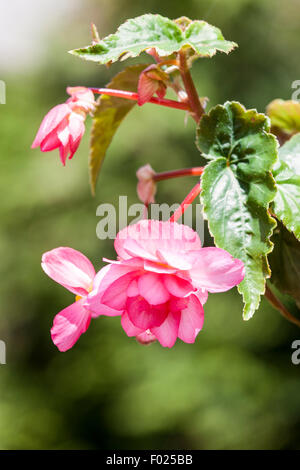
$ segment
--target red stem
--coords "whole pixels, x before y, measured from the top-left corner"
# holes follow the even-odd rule
[[[106,88],[89,88],[93,93],[98,94],[104,94],[108,95],[137,101],[138,99],[138,93],[121,90],[118,90]],[[153,97],[148,101],[151,103],[168,107],[182,110],[187,111],[192,111],[189,105],[185,103],[173,100],[167,99],[162,99]]]
[[[204,168],[202,167],[195,167],[191,168],[188,168],[169,171],[158,173],[153,176],[153,180],[157,182],[160,181],[178,177],[185,176],[199,176],[203,174]]]
[[[292,323],[300,327],[300,319],[297,318],[292,315],[283,304],[275,295],[272,291],[268,286],[266,286],[265,295],[265,296],[271,304],[275,308],[280,312],[283,317]]]
[[[200,193],[201,191],[200,182],[198,182],[193,188],[183,201],[180,206],[173,214],[169,220],[171,222],[175,222],[179,219],[186,209],[194,200]]]
[[[189,99],[190,106],[192,110],[192,115],[197,123],[199,122],[202,116],[206,112],[202,106],[196,89],[186,60],[185,52],[180,50],[179,54],[180,66],[180,71],[183,83],[184,83],[185,89]]]

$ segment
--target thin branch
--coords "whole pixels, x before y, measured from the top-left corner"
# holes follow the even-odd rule
[[[179,52],[180,67],[180,71],[183,83],[184,83],[185,89],[189,99],[190,106],[192,110],[192,114],[194,118],[194,120],[198,123],[205,112],[204,108],[202,106],[196,89],[187,63],[185,54],[184,50]]]
[[[92,88],[92,87],[88,89],[90,89],[93,93],[98,94],[104,94],[121,98],[137,101],[138,99],[138,93],[121,90],[118,90],[106,88]],[[148,101],[151,103],[171,108],[187,111],[191,112],[191,108],[188,104],[168,99],[162,99],[153,97]]]
[[[178,220],[182,215],[187,208],[201,192],[200,182],[198,182],[186,197],[183,201],[180,206],[173,214],[169,220],[170,222],[174,222]]]
[[[204,167],[194,167],[192,168],[186,168],[182,169],[174,170],[158,173],[157,173],[153,176],[153,180],[157,182],[160,181],[178,177],[185,176],[201,176],[204,170]]]
[[[292,323],[300,327],[300,319],[298,319],[291,314],[286,308],[280,300],[279,300],[268,286],[266,286],[265,296],[268,300],[273,306],[275,308],[280,312],[283,317]]]

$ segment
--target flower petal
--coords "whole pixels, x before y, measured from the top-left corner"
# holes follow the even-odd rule
[[[102,295],[107,285],[105,281],[103,280],[110,270],[112,265],[105,265],[96,275],[94,279],[92,291],[88,295],[84,303],[84,307],[91,311],[92,318],[95,318],[101,315],[110,316],[116,316],[121,315],[122,311],[114,309],[106,305],[102,304]]]
[[[104,266],[96,275],[93,284],[92,290],[86,300],[85,306],[93,312],[93,316],[97,316],[102,314],[107,315],[120,315],[125,306],[127,295],[127,290],[132,280],[139,274],[139,267],[142,266],[142,262],[137,263],[135,259],[126,261],[126,263],[117,262]],[[109,308],[104,314],[103,304]]]
[[[170,267],[169,266],[165,264],[152,261],[145,259],[144,262],[144,270],[146,271],[160,273],[165,273],[169,274],[176,273],[178,269]]]
[[[164,322],[158,327],[151,327],[151,331],[155,336],[162,346],[172,348],[175,343],[178,335],[178,331],[180,319],[180,312],[170,312],[167,316]]]
[[[42,141],[56,128],[71,111],[71,109],[68,104],[64,103],[65,104],[60,104],[56,106],[47,113],[42,122],[33,143],[31,147],[35,148],[41,145]]]
[[[208,297],[208,291],[204,289],[200,289],[196,291],[195,294],[198,298],[203,307],[206,302]]]
[[[51,151],[57,148],[61,145],[61,143],[58,137],[57,130],[55,129],[45,137],[45,138],[41,143],[40,148],[42,152],[46,152]]]
[[[166,265],[171,266],[179,270],[186,270],[191,269],[193,265],[186,255],[186,252],[182,251],[168,251],[165,249],[158,249],[157,251],[157,255],[161,262],[165,263]]]
[[[152,306],[143,298],[140,296],[135,297],[128,297],[126,304],[126,309],[128,314],[131,321],[136,327],[140,328],[144,331],[152,327],[161,325],[165,319],[168,312],[167,308],[167,304]]]
[[[131,321],[127,312],[124,312],[122,315],[121,320],[121,324],[127,336],[131,337],[136,336],[144,332],[144,330],[135,326]]]
[[[195,289],[190,282],[181,278],[177,276],[169,275],[164,275],[163,279],[164,281],[165,286],[168,290],[170,294],[174,296],[179,298],[184,297],[194,291]]]
[[[107,288],[103,293],[102,298],[102,303],[114,309],[119,310],[124,310],[126,305],[127,297],[128,297],[127,290],[131,282],[137,275],[136,271],[131,271],[121,276],[110,284]]]
[[[78,86],[79,87],[68,87],[67,90],[68,94],[72,96],[67,101],[67,103],[73,108],[79,108],[86,112],[91,112],[94,108],[95,102],[93,92],[87,88]]]
[[[136,339],[140,344],[147,345],[156,341],[156,337],[149,331],[151,330],[146,330],[146,331],[141,333],[136,336]]]
[[[143,220],[120,231],[117,236],[115,242],[115,248],[120,258],[124,259],[136,256],[151,260],[156,260],[161,263],[161,259],[156,252],[159,250],[163,253],[169,253],[176,254],[178,259],[179,255],[184,261],[186,251],[193,250],[199,250],[201,247],[201,242],[197,233],[186,225],[169,222],[165,222],[149,219],[151,220]],[[129,245],[128,240],[135,240],[137,243]],[[130,254],[126,251],[130,249]],[[140,252],[137,251],[139,248]]]
[[[61,352],[64,352],[71,348],[77,341],[81,335],[86,331],[90,323],[91,317],[90,312],[83,307],[83,298],[67,307],[55,316],[52,329],[51,327],[51,335],[53,342]]]
[[[87,295],[93,281],[95,275],[95,271],[93,265],[88,259],[88,258],[78,251],[68,247],[59,247],[43,254],[42,259],[42,268],[48,276],[75,294],[80,296]]]
[[[178,332],[178,337],[183,341],[187,343],[194,343],[197,335],[202,328],[204,320],[204,311],[202,306],[199,300],[196,295],[192,294],[189,298],[189,303],[187,307],[181,312],[180,322]]]
[[[199,249],[197,260],[192,268],[189,272],[193,282],[196,287],[205,289],[211,292],[224,292],[239,284],[244,278],[245,273],[243,261],[233,258],[228,252],[222,249],[213,247]]]
[[[170,297],[169,291],[166,288],[163,282],[163,276],[159,274],[151,273],[147,273],[142,275],[138,279],[138,287],[140,295],[151,305],[157,305],[162,304],[168,301]]]
[[[69,120],[69,125],[68,127],[70,135],[70,146],[71,154],[69,158],[71,159],[78,147],[85,131],[85,126],[83,121],[83,117],[77,113],[73,113],[70,115]]]

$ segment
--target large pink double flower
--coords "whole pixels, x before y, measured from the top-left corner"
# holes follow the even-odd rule
[[[186,343],[193,343],[203,324],[204,317],[203,304],[207,301],[208,292],[223,292],[240,283],[244,277],[244,264],[239,260],[233,258],[228,252],[214,247],[202,248],[198,234],[187,226],[175,223],[144,220],[119,232],[115,241],[115,248],[118,255],[118,261],[112,261],[96,275],[92,291],[86,298],[83,306],[96,315],[121,315],[121,324],[128,336],[137,336],[143,341],[157,339],[163,347],[172,347],[178,337]],[[112,310],[105,312],[105,306]]]
[[[51,151],[57,148],[59,149],[61,162],[65,165],[67,157],[72,158],[78,147],[85,130],[84,123],[87,113],[92,111],[95,103],[93,93],[88,89],[84,87],[68,87],[67,90],[71,97],[65,103],[57,105],[47,113],[42,122],[32,145],[32,148],[40,147],[43,152]]]

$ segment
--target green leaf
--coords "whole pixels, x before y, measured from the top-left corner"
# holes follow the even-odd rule
[[[128,113],[136,104],[136,102],[124,99],[106,95],[101,95],[97,102],[97,105],[94,113],[91,133],[91,137],[89,161],[89,169],[91,189],[93,194],[95,194],[95,189],[98,176],[108,148],[119,126]],[[142,71],[147,65],[143,65],[131,66],[126,68],[121,72],[115,76],[107,86],[109,88],[115,88],[128,91],[136,92],[139,76]]]
[[[94,61],[103,64],[114,62],[121,58],[136,57],[142,52],[149,48],[155,48],[157,52],[160,56],[167,56],[183,48],[190,48],[200,57],[210,57],[214,55],[217,50],[228,53],[237,46],[234,42],[226,41],[218,28],[210,25],[204,21],[192,21],[186,18],[183,24],[179,19],[174,21],[157,14],[147,14],[128,20],[118,28],[117,32],[108,36],[98,43],[82,48],[76,49],[69,52],[84,59]]]
[[[284,294],[288,294],[294,298],[299,308],[300,308],[300,244],[293,234],[286,229],[283,224],[279,223],[277,228],[275,230],[272,239],[274,245],[274,249],[269,258],[270,264],[272,271],[271,281],[278,289],[278,290]]]
[[[279,160],[274,167],[273,173],[278,189],[273,205],[273,209],[275,214],[284,224],[288,229],[293,232],[297,239],[300,239],[300,134],[297,134],[282,146],[279,150]]]
[[[271,120],[272,127],[281,131],[289,135],[300,132],[300,103],[296,101],[290,100],[284,101],[286,100],[276,99],[269,104],[267,108],[267,113]]]
[[[233,256],[242,260],[245,266],[245,277],[238,287],[239,291],[243,296],[244,304],[244,319],[250,319],[260,304],[260,297],[265,291],[265,279],[270,276],[267,259],[267,255],[272,249],[270,237],[277,222],[268,215],[269,204],[275,198],[276,190],[274,181],[270,172],[277,158],[277,142],[274,136],[268,133],[269,129],[269,119],[263,114],[259,114],[254,110],[247,110],[237,102],[228,102],[223,106],[219,105],[212,109],[209,114],[202,118],[198,131],[198,146],[204,157],[211,161],[205,168],[202,178],[202,186],[201,199],[211,234],[213,235],[217,246],[230,252]]]

